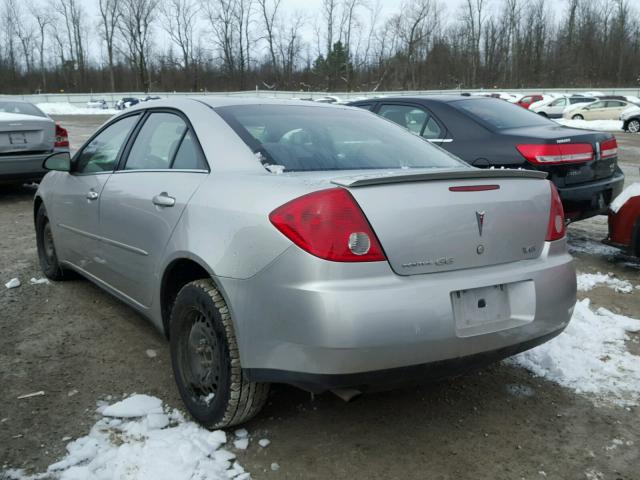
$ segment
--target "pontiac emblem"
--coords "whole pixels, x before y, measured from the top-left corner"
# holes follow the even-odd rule
[[[482,235],[485,217],[485,212],[483,211],[476,211],[476,216],[479,234],[481,237]]]

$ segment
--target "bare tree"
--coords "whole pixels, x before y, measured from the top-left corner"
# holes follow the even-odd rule
[[[197,84],[195,48],[194,44],[195,40],[197,17],[200,12],[200,5],[193,0],[167,0],[160,8],[163,20],[163,28],[167,33],[172,42],[180,49],[182,60],[182,66],[183,70],[186,75],[191,75],[193,80],[193,89],[197,91]]]
[[[30,12],[36,23],[37,27],[37,37],[36,41],[39,60],[39,66],[41,78],[41,82],[40,89],[46,91],[47,89],[47,83],[45,61],[45,46],[47,38],[47,29],[51,24],[50,14],[47,12],[45,8],[34,3],[30,3],[29,8]]]
[[[279,75],[278,63],[276,53],[277,46],[276,45],[277,41],[276,24],[278,16],[278,11],[280,6],[281,0],[273,0],[270,4],[269,0],[257,0],[265,30],[265,35],[271,61],[274,76],[277,82]]]
[[[121,13],[119,0],[99,0],[100,23],[101,33],[106,45],[107,57],[109,72],[109,76],[110,88],[113,93],[116,90],[114,57],[115,51],[115,40],[117,29],[121,19]]]
[[[79,83],[83,84],[85,79],[86,65],[86,54],[84,46],[85,28],[85,12],[80,3],[76,0],[53,0],[53,9],[59,14],[63,21],[66,28],[66,32],[68,41],[69,55],[70,60],[73,62],[79,73]]]
[[[150,54],[151,42],[151,31],[152,25],[156,18],[158,0],[121,0],[121,20],[118,26],[121,34],[127,46],[129,59],[131,63],[135,66],[140,84],[145,92],[149,91],[151,82],[148,63]]]
[[[338,4],[338,0],[323,0],[322,7],[322,12],[326,26],[326,36],[325,40],[326,44],[326,57],[328,57],[331,52],[333,44],[334,34],[335,19],[337,14]]]

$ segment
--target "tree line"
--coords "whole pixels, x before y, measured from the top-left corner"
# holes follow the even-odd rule
[[[630,87],[640,85],[640,13],[631,0],[563,0],[561,7],[554,0],[465,0],[455,7],[446,6],[442,0],[406,0],[395,13],[382,14],[382,0],[323,0],[317,11],[286,11],[281,0],[93,0],[93,6],[82,0],[0,0],[0,93],[119,91],[221,91],[261,89],[328,91],[369,91],[407,89],[570,87]]]

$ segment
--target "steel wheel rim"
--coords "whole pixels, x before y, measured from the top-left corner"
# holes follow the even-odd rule
[[[640,130],[640,121],[636,120],[629,122],[628,128],[631,133],[638,133]]]
[[[219,343],[218,338],[211,324],[203,313],[194,309],[187,313],[188,317],[188,325],[180,342],[181,346],[179,358],[181,373],[184,385],[192,400],[197,403],[208,406],[217,393],[220,378]]]
[[[47,221],[44,226],[43,231],[43,252],[46,260],[49,265],[53,265],[56,259],[55,248],[53,241],[52,231],[51,230],[50,223]]]

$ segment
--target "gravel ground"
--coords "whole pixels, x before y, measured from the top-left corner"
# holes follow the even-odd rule
[[[273,443],[264,450],[253,440],[248,450],[237,453],[241,464],[256,478],[325,478],[534,479],[640,480],[640,409],[593,405],[590,400],[510,365],[499,364],[480,372],[428,386],[365,396],[347,404],[330,394],[314,396],[287,386],[275,386],[265,410],[245,426],[255,439],[267,436]],[[135,392],[156,395],[172,406],[182,408],[172,377],[167,342],[142,317],[88,282],[80,279],[45,285],[29,285],[29,277],[42,277],[37,264],[31,202],[34,189],[23,187],[0,189],[0,281],[19,276],[23,285],[15,290],[0,290],[0,467],[20,467],[40,472],[64,453],[66,438],[85,435],[96,420],[96,400],[115,398]],[[580,272],[612,272],[618,277],[640,286],[640,263],[611,250],[598,250],[598,241],[606,235],[606,219],[601,217],[570,226],[570,238]],[[595,306],[604,306],[615,312],[640,319],[640,291],[623,295],[604,286],[586,293]],[[621,162],[629,181],[639,181],[640,135],[619,134]],[[60,122],[69,129],[72,145],[77,148],[105,118],[99,117],[60,117]],[[41,390],[46,394],[20,400],[17,396]],[[637,339],[629,343],[629,350],[639,354]],[[281,466],[276,473],[269,468],[274,461]],[[613,439],[635,442],[616,446]],[[152,358],[145,352],[151,348],[157,355]]]

